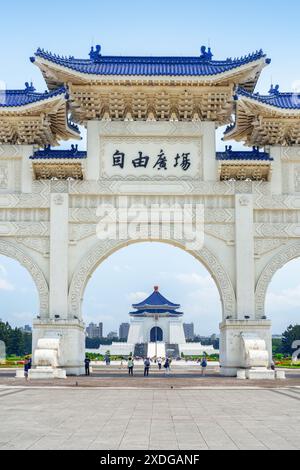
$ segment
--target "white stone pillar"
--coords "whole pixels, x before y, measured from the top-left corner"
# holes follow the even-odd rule
[[[56,314],[62,319],[67,319],[68,315],[68,238],[69,240],[68,227],[69,198],[68,194],[55,193],[51,194],[50,219],[50,318],[54,319]]]
[[[99,180],[100,172],[100,140],[99,121],[88,121],[87,128],[87,162],[86,175],[86,179],[91,181],[95,181]]]
[[[33,155],[34,151],[33,146],[22,146],[22,151],[21,178],[21,189],[22,193],[31,193],[32,191],[32,183],[33,179],[32,170],[32,164],[30,158]]]
[[[216,181],[217,172],[216,149],[216,131],[215,122],[202,122],[203,136],[203,177],[204,181]]]
[[[235,202],[235,210],[236,220],[235,224],[236,246],[235,256],[236,258],[236,286],[237,310],[238,320],[245,320],[245,316],[254,321],[255,317],[255,274],[254,251],[253,199],[253,196],[249,194],[237,194]]]
[[[281,147],[279,146],[275,146],[270,148],[270,155],[273,159],[272,165],[271,184],[271,190],[272,194],[282,194],[283,190],[282,179],[282,174]]]

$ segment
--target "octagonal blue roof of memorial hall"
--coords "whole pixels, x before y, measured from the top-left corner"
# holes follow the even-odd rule
[[[78,150],[78,145],[73,145],[72,144],[71,149],[63,150],[53,149],[49,146],[46,147],[42,150],[35,151],[34,154],[29,158],[33,160],[42,159],[48,160],[46,159],[86,159],[87,157],[87,152]]]
[[[151,312],[155,309],[157,311],[153,313],[162,313],[168,310],[174,311],[173,313],[176,314],[176,313],[180,314],[179,312],[175,312],[175,310],[179,308],[181,304],[175,304],[166,299],[159,291],[159,287],[155,286],[154,291],[148,298],[141,302],[137,304],[133,304],[133,308],[138,309],[138,312],[132,312],[135,314],[141,313],[146,310]]]
[[[89,55],[90,59],[79,59],[72,56],[68,57],[63,57],[44,50],[39,48],[31,60],[33,62],[40,58],[57,65],[83,74],[119,76],[211,76],[221,74],[233,70],[242,66],[259,60],[264,59],[267,64],[271,61],[267,59],[265,54],[260,50],[240,58],[229,58],[225,60],[213,60],[213,55],[210,48],[202,46],[199,57],[185,57],[181,56],[175,57],[146,56],[142,57],[132,56],[105,56],[101,54],[101,46],[96,46],[96,49],[92,48]]]
[[[279,91],[279,87],[277,84],[274,88],[272,85],[268,95],[262,95],[258,93],[251,93],[242,88],[238,88],[236,95],[236,101],[241,97],[248,98],[262,104],[271,106],[277,108],[288,110],[300,110],[300,92],[293,92],[283,93]]]
[[[267,161],[271,162],[273,159],[268,152],[260,151],[259,147],[253,147],[253,149],[249,151],[233,151],[231,146],[226,146],[225,151],[216,153],[216,159],[219,161],[240,161],[244,160],[247,161]]]
[[[36,103],[56,97],[61,95],[65,95],[67,99],[67,92],[65,87],[61,87],[51,92],[47,91],[43,93],[37,93],[35,89],[32,84],[25,83],[25,89],[21,90],[0,90],[0,108],[7,108],[20,107]]]

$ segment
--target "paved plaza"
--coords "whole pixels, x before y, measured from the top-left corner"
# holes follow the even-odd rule
[[[192,389],[146,389],[138,388],[129,390],[100,388],[34,387],[28,385],[24,387],[0,386],[0,448],[5,450],[10,449],[85,449],[102,450],[107,449],[132,450],[139,449],[170,450],[243,449],[300,449],[300,387],[292,387],[274,389],[235,387]]]

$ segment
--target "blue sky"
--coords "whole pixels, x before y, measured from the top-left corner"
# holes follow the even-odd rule
[[[262,48],[272,60],[271,65],[265,69],[256,89],[263,93],[267,92],[271,83],[279,83],[282,91],[290,91],[294,84],[300,82],[300,63],[299,56],[300,30],[299,26],[300,4],[295,0],[264,2],[253,0],[249,2],[235,1],[165,0],[146,2],[134,0],[126,1],[122,0],[73,2],[53,0],[49,3],[16,0],[1,3],[0,54],[0,81],[4,82],[7,88],[23,88],[25,81],[33,81],[38,91],[43,91],[46,87],[40,72],[28,59],[39,46],[56,53],[81,57],[87,57],[92,44],[101,43],[103,55],[198,55],[201,45],[210,45],[216,59],[240,56]],[[188,254],[180,251],[174,256],[175,248],[164,245],[133,245],[117,253],[110,258],[96,271],[86,291],[84,306],[86,320],[105,320],[105,331],[115,329],[121,321],[126,321],[130,304],[139,296],[150,292],[154,284],[161,284],[162,291],[173,300],[182,304],[186,313],[186,321],[195,321],[197,330],[203,334],[217,332],[220,318],[220,306],[216,289],[204,268]],[[15,324],[21,325],[30,321],[38,307],[35,288],[28,274],[14,262],[0,257],[0,318],[9,319]],[[300,264],[297,260],[277,274],[271,287],[268,302],[268,312],[274,320],[274,332],[281,332],[289,322],[297,322],[300,305],[300,280],[298,276]],[[218,148],[223,148],[224,144],[218,141]],[[86,146],[83,139],[81,146]]]

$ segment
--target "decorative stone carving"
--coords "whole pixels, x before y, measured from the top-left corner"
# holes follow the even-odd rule
[[[0,166],[0,190],[8,189],[8,165],[2,163]]]
[[[248,197],[244,196],[240,198],[239,201],[240,205],[246,207],[250,205],[250,199]]]
[[[63,205],[64,201],[64,199],[62,195],[57,195],[54,197],[54,201],[55,205]]]
[[[255,241],[255,249],[254,247],[255,255],[258,259],[259,258],[264,255],[271,252],[280,247],[282,247],[283,242],[282,239],[258,239],[256,240]]]

